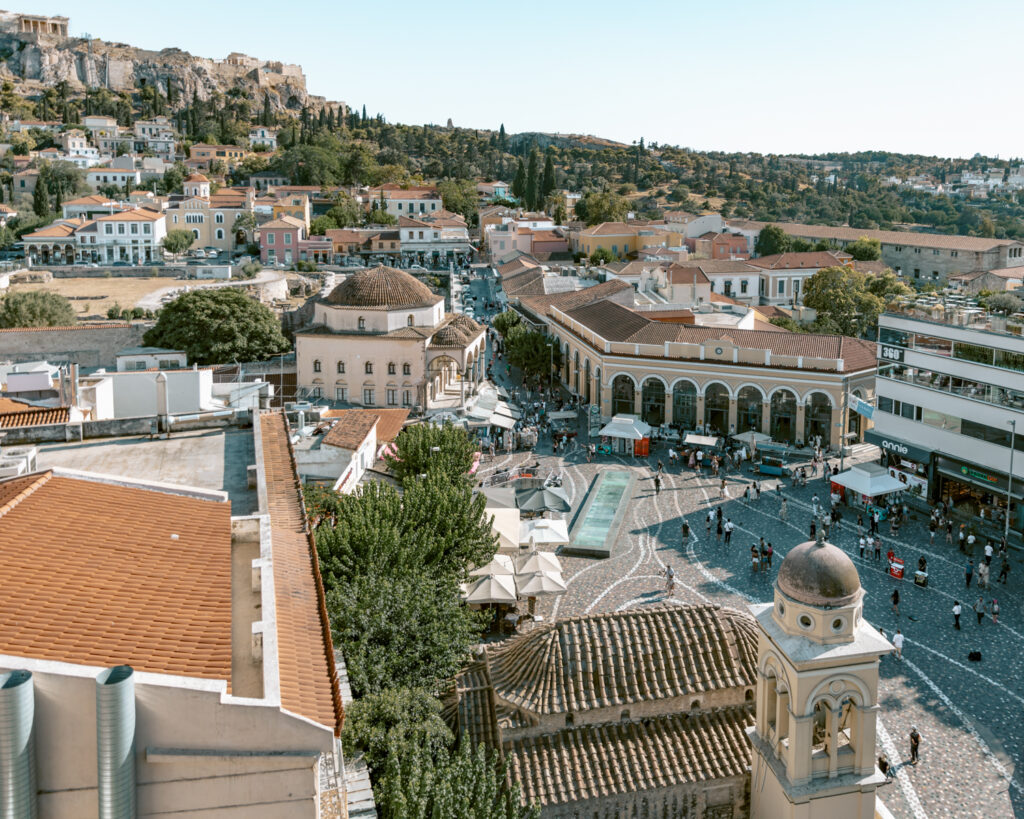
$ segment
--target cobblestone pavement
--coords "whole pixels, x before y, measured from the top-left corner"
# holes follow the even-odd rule
[[[1020,602],[1021,562],[1014,559],[1008,586],[993,582],[985,597],[997,597],[1002,607],[998,625],[986,616],[979,626],[971,606],[980,595],[976,587],[965,588],[963,554],[940,538],[931,546],[924,522],[914,519],[894,540],[883,523],[882,560],[857,555],[856,513],[844,510],[843,528],[829,539],[852,555],[866,592],[864,608],[866,618],[891,636],[898,626],[907,638],[902,662],[891,656],[882,659],[878,745],[897,766],[897,777],[880,792],[885,803],[897,817],[1008,817],[1024,813],[1024,776],[1015,770],[1024,753],[1024,683],[1024,613]],[[633,470],[639,477],[617,540],[608,560],[562,557],[568,591],[563,596],[539,600],[538,613],[547,618],[623,609],[666,601],[665,583],[659,572],[669,563],[676,572],[675,601],[686,603],[710,601],[737,608],[772,599],[775,572],[786,552],[808,538],[812,496],[827,497],[820,476],[801,489],[784,488],[782,494],[788,498],[788,520],[781,520],[776,478],[767,481],[759,501],[743,500],[743,489],[755,476],[729,473],[726,499],[720,499],[717,481],[686,469],[669,468],[660,495],[655,493],[652,467],[659,458],[667,464],[667,448],[656,448],[649,459],[626,459],[605,456],[588,465],[578,443],[556,458],[548,441],[542,441],[536,453],[515,453],[484,464],[483,475],[502,467],[539,459],[543,470],[560,471],[573,505],[569,518],[573,522],[598,472],[609,468]],[[888,577],[883,556],[890,547],[905,560],[910,576],[920,554],[928,558],[930,583],[926,589]],[[706,533],[705,510],[719,506],[738,527],[728,548]],[[749,548],[762,536],[774,545],[774,568],[765,573],[752,573]],[[909,766],[908,732],[915,724],[923,738],[920,764]],[[963,604],[962,631],[954,631],[951,610],[955,598]],[[901,590],[900,616],[892,612],[890,596],[895,586]],[[681,525],[684,517],[692,528],[689,542],[683,543]],[[968,662],[968,651],[981,650],[983,662]],[[872,457],[869,447],[860,459]]]

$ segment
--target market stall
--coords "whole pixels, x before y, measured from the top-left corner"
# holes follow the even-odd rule
[[[906,485],[890,475],[886,469],[878,464],[864,463],[852,467],[844,472],[834,476],[831,480],[831,489],[833,494],[838,496],[847,505],[864,509],[870,514],[878,511],[880,520],[885,518],[887,504],[895,499],[896,495],[906,489]]]
[[[599,434],[603,437],[597,451],[609,454],[613,453],[640,456],[645,456],[649,454],[651,430],[651,426],[635,415],[622,414],[613,416],[610,422],[601,429]]]

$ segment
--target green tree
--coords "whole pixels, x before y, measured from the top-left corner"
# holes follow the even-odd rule
[[[366,213],[366,225],[392,225],[397,224],[397,217],[390,213],[384,207],[372,207],[370,211]]]
[[[611,222],[624,221],[630,209],[630,203],[628,199],[611,191],[585,193],[577,203],[575,209],[577,218],[581,218],[589,225]]]
[[[373,791],[383,819],[437,819],[441,817],[459,817],[463,819],[539,819],[539,806],[520,806],[519,788],[507,785],[506,768],[501,762],[498,752],[490,750],[482,743],[476,746],[467,740],[460,743],[458,749],[446,754],[431,754],[428,749],[410,744],[401,745],[389,755],[386,772]]]
[[[535,210],[539,207],[540,197],[540,181],[539,155],[538,151],[534,146],[529,155],[526,176],[525,199],[525,205],[530,211]]]
[[[475,181],[464,179],[446,179],[438,183],[436,187],[442,199],[443,207],[448,210],[462,215],[467,221],[471,221],[477,216],[478,206],[478,198]]]
[[[549,148],[545,154],[545,160],[540,195],[541,201],[545,200],[554,192],[556,183],[553,156],[553,151]]]
[[[40,174],[33,192],[32,207],[33,213],[41,219],[48,219],[51,215],[50,201],[48,191],[48,187],[45,183],[42,174]]]
[[[397,687],[417,687],[437,693],[445,681],[451,679],[469,658],[471,646],[477,641],[487,613],[470,611],[459,599],[457,583],[451,578],[419,571],[407,574],[360,575],[340,584],[326,595],[332,634],[345,658],[351,683],[358,697]]]
[[[787,252],[791,249],[791,240],[788,234],[779,226],[772,224],[768,224],[761,229],[755,244],[755,255],[760,256],[769,256]]]
[[[161,241],[161,244],[164,250],[176,258],[189,249],[192,245],[195,238],[193,233],[188,230],[174,229],[169,231]]]
[[[279,320],[269,308],[254,300],[236,288],[220,288],[193,291],[182,295],[161,309],[156,325],[145,333],[143,344],[186,351],[190,362],[205,365],[237,361],[259,361],[289,350],[291,346],[282,334]]]
[[[845,266],[834,266],[819,270],[805,282],[803,293],[803,304],[818,311],[815,326],[817,331],[860,337],[877,323],[877,318],[884,306],[884,300],[867,289],[867,276]]]
[[[790,316],[775,316],[770,319],[771,324],[779,327],[791,332],[805,332],[804,328]]]
[[[985,300],[985,306],[991,311],[1001,313],[1008,315],[1014,313],[1020,312],[1024,306],[1024,302],[1017,296],[1010,293],[999,293],[987,297]]]
[[[326,214],[340,227],[352,227],[359,226],[365,218],[366,210],[350,196],[344,193],[337,193],[334,198],[334,202]]]
[[[389,467],[401,483],[420,474],[439,472],[450,480],[465,479],[472,465],[477,445],[462,427],[451,425],[418,424],[407,427],[395,438],[395,454],[385,456]]]
[[[616,258],[611,251],[604,247],[599,247],[589,256],[589,261],[594,265],[602,265],[616,260]]]
[[[311,220],[310,227],[310,236],[324,236],[327,230],[337,229],[340,225],[329,215],[320,215]]]
[[[45,291],[21,291],[10,293],[0,301],[0,328],[53,327],[68,326],[76,323],[76,315],[73,307],[68,299],[56,293]]]
[[[845,252],[850,254],[854,260],[861,261],[873,261],[881,259],[881,244],[880,240],[862,236],[855,241],[850,243],[844,248]]]
[[[525,165],[520,157],[517,165],[517,169],[510,188],[513,195],[518,199],[522,200],[526,193],[527,182]]]
[[[505,337],[505,351],[510,364],[521,369],[526,377],[532,376],[550,379],[552,375],[552,370],[560,367],[561,351],[557,343],[552,342],[547,336],[538,331],[528,329],[525,325],[518,325],[511,329]]]
[[[493,328],[502,336],[506,336],[511,328],[519,324],[521,320],[520,314],[516,311],[510,308],[495,316],[491,323]]]
[[[426,749],[432,757],[446,752],[455,739],[441,715],[441,703],[430,693],[422,689],[392,688],[354,700],[346,709],[342,739],[346,755],[351,758],[361,752],[372,771],[383,774],[388,754],[397,747],[412,745]]]
[[[908,296],[913,294],[913,289],[892,271],[887,269],[882,273],[866,277],[865,285],[868,292],[887,302],[898,296]]]
[[[0,249],[8,249],[15,243],[16,237],[14,233],[10,228],[4,226],[0,228]]]

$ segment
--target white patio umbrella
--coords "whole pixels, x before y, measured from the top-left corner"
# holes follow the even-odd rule
[[[568,521],[555,519],[540,519],[542,520],[520,521],[520,545],[530,544],[531,550],[535,544],[539,544],[552,547],[562,545],[568,545],[569,541],[568,528]]]
[[[515,570],[511,556],[502,554],[496,554],[488,564],[474,569],[469,572],[470,577],[478,577],[508,575],[515,575]]]
[[[488,575],[481,578],[469,586],[465,595],[465,602],[476,604],[499,604],[514,605],[517,600],[516,586],[514,576],[510,575]]]
[[[556,555],[550,552],[532,551],[516,558],[516,576],[525,577],[537,573],[547,572],[561,574],[562,568]]]
[[[520,574],[515,577],[518,589],[520,595],[530,597],[562,594],[566,592],[567,586],[559,573],[548,571],[539,571],[528,574]]]

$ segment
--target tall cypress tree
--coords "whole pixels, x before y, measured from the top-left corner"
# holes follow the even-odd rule
[[[529,210],[535,210],[538,206],[538,202],[540,194],[539,163],[539,158],[537,149],[533,148],[530,153],[528,163],[526,177],[526,188],[525,195],[526,205]]]
[[[261,120],[261,124],[268,127],[272,124],[273,118],[269,96],[269,94],[265,94]]]
[[[37,177],[36,186],[33,193],[33,202],[32,206],[34,214],[41,218],[47,218],[50,214],[50,205],[46,182],[41,174]]]
[[[516,173],[511,186],[512,193],[517,199],[521,199],[524,195],[526,191],[526,173],[523,159],[519,158]]]
[[[541,184],[541,198],[542,204],[555,189],[555,175],[553,163],[553,150],[549,147],[546,152],[542,183]]]

